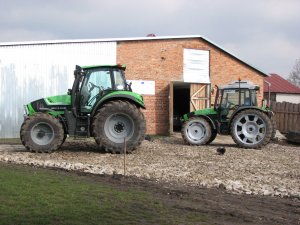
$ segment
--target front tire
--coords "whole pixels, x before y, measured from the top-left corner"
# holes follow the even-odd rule
[[[181,132],[183,138],[185,143],[191,145],[203,145],[207,144],[211,140],[212,132],[211,125],[203,118],[196,118],[196,117],[190,119],[183,124]]]
[[[272,134],[273,128],[271,120],[266,114],[262,112],[257,110],[253,110],[249,109],[250,110],[245,110],[237,114],[234,118],[231,125],[231,133],[233,139],[237,145],[243,148],[251,148],[256,149],[261,147],[269,143]]]
[[[116,153],[124,153],[124,138],[126,138],[126,151],[129,152],[133,151],[138,146],[139,146],[144,139],[146,130],[146,125],[144,117],[142,113],[135,105],[128,102],[119,100],[120,101],[115,101],[109,102],[102,106],[97,112],[94,118],[92,125],[92,129],[93,135],[97,144],[107,152]]]
[[[64,131],[62,125],[57,118],[53,116],[46,113],[37,113],[33,115],[28,117],[27,117],[21,127],[20,134],[21,141],[24,146],[29,150],[33,152],[49,153],[58,149],[61,145],[64,138]]]

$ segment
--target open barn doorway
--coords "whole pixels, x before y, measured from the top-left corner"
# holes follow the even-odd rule
[[[180,118],[185,114],[196,110],[203,109],[209,107],[210,103],[210,84],[199,84],[182,82],[176,81],[172,81],[174,82],[170,82],[169,99],[169,115],[170,127],[169,129],[170,133],[177,132],[181,130],[181,122]]]
[[[173,88],[173,92],[174,90],[173,97],[173,131],[180,131],[181,127],[181,123],[180,118],[185,114],[189,112],[190,112],[190,85],[189,83],[179,82],[175,82]]]

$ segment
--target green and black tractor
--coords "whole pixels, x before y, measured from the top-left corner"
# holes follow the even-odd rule
[[[59,148],[64,142],[67,136],[86,138],[93,137],[98,145],[107,152],[116,153],[120,153],[124,151],[124,141],[127,146],[126,150],[130,152],[140,145],[145,136],[146,128],[145,118],[140,109],[145,109],[144,101],[142,96],[136,93],[132,92],[131,85],[127,84],[124,74],[126,67],[119,65],[112,65],[110,66],[87,66],[83,67],[77,66],[74,72],[75,77],[72,89],[69,89],[68,94],[43,98],[32,102],[25,106],[25,118],[20,131],[20,137],[23,144],[28,150],[35,152],[50,152]]]
[[[273,112],[266,106],[258,107],[257,96],[257,91],[259,90],[259,86],[254,85],[250,82],[244,81],[237,81],[230,84],[222,86],[217,88],[214,107],[201,110],[197,110],[184,115],[182,119],[183,121],[183,125],[181,131],[182,136],[185,142],[190,145],[202,145],[211,143],[216,138],[217,134],[230,135],[238,146],[245,148],[259,148],[269,143],[270,139],[275,136],[275,123],[273,119]]]

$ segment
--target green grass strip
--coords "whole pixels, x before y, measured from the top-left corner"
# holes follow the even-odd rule
[[[152,193],[145,191],[137,191],[132,188],[128,188],[121,190],[108,184],[104,184],[73,174],[64,173],[57,171],[3,164],[0,163],[0,225],[20,224],[25,225],[69,224],[75,225],[80,224],[111,224],[194,224],[205,220],[206,218],[198,213],[194,212],[181,211],[176,207],[172,207],[157,197],[153,197]]]

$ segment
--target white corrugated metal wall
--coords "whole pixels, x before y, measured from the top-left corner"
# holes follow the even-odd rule
[[[12,138],[19,137],[20,126],[23,121],[23,105],[35,100],[43,97],[57,95],[66,93],[68,89],[72,87],[74,77],[73,72],[76,65],[82,65],[116,64],[116,42],[84,42],[80,43],[53,43],[37,44],[15,45],[0,45],[0,107],[1,111],[0,122],[0,138]]]

